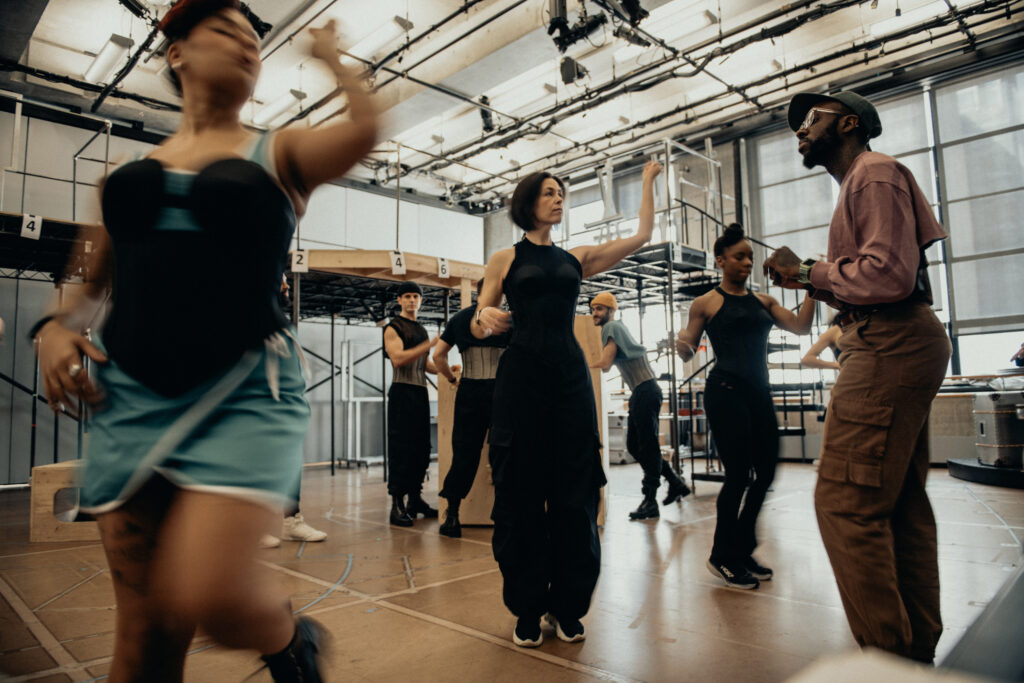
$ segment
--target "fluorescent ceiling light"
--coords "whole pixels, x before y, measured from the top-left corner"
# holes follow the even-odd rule
[[[368,60],[383,48],[410,31],[414,28],[414,24],[406,19],[397,15],[366,35],[367,36],[346,51],[362,59]]]
[[[83,77],[86,81],[94,84],[102,82],[108,83],[119,62],[126,56],[129,49],[133,44],[132,39],[116,34],[112,34],[95,58]]]
[[[253,121],[256,125],[265,126],[269,124],[296,104],[300,102],[307,97],[306,93],[295,89],[291,89],[281,97],[266,106],[262,109],[253,117]]]
[[[922,21],[935,17],[948,11],[949,7],[944,1],[936,1],[905,12],[898,16],[894,16],[875,23],[871,25],[869,31],[872,36],[882,36],[911,26]]]

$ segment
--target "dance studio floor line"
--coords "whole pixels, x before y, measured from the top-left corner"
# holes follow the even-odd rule
[[[662,510],[661,519],[630,523],[626,515],[640,503],[638,465],[614,466],[609,473],[608,518],[602,533],[602,575],[586,620],[587,640],[579,644],[562,643],[547,626],[540,649],[520,649],[509,641],[514,620],[501,603],[501,578],[490,551],[490,528],[465,528],[462,540],[439,536],[437,520],[418,520],[412,529],[387,525],[388,500],[379,469],[330,473],[324,468],[305,471],[302,509],[308,521],[330,534],[324,543],[288,543],[260,553],[261,561],[292,598],[293,609],[319,619],[333,635],[329,680],[380,681],[783,681],[818,658],[854,648],[812,511],[815,471],[808,465],[784,463],[761,516],[759,560],[775,569],[777,577],[754,592],[725,589],[704,568],[714,531],[717,484],[698,481],[696,494]],[[14,681],[105,681],[113,648],[114,598],[101,547],[96,543],[28,543],[28,491],[0,493],[0,679]],[[929,490],[939,525],[939,550],[945,632],[938,648],[942,658],[1023,558],[1024,493],[962,482],[935,468],[930,472]],[[261,668],[255,654],[224,650],[199,633],[186,666],[186,681],[225,683],[241,680]],[[437,484],[435,465],[424,496],[433,503]],[[248,680],[265,683],[271,677],[263,670]]]

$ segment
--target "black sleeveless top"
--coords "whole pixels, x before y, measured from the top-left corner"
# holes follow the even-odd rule
[[[555,365],[574,355],[582,356],[582,351],[575,337],[573,327],[582,276],[582,267],[574,255],[554,245],[547,246],[537,245],[524,238],[515,245],[515,258],[504,280],[504,292],[513,315],[513,326],[509,343],[510,348],[528,352],[543,362]]]
[[[102,195],[103,220],[112,240],[112,307],[101,337],[109,355],[127,373],[152,390],[167,396],[178,396],[231,367],[246,349],[258,347],[268,335],[289,325],[278,304],[281,279],[296,219],[290,199],[261,165],[238,157],[214,162],[196,174],[165,170],[159,161],[147,158],[122,165],[107,178]]]
[[[723,305],[707,324],[706,329],[716,356],[716,362],[709,376],[724,375],[731,379],[759,387],[769,386],[767,363],[767,345],[768,335],[774,323],[774,319],[758,298],[751,292],[741,296],[731,295],[716,286],[715,290],[724,297]]]

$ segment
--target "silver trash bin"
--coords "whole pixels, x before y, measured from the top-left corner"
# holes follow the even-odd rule
[[[1019,391],[980,393],[974,397],[974,417],[977,441],[975,445],[979,463],[990,466],[1010,468],[1019,470],[1024,469],[1024,419],[1020,418],[1024,404],[1024,392]]]

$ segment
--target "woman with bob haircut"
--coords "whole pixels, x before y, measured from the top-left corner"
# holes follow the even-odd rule
[[[717,359],[706,380],[705,407],[719,457],[725,469],[725,480],[717,500],[717,520],[713,546],[707,565],[710,572],[732,588],[757,589],[760,581],[772,579],[773,571],[755,561],[752,554],[756,546],[756,521],[768,489],[773,480],[778,457],[778,429],[767,366],[767,343],[769,331],[775,325],[797,334],[808,334],[815,311],[815,301],[806,296],[798,315],[787,309],[771,296],[748,290],[747,283],[753,264],[753,249],[739,224],[733,223],[726,228],[713,247],[717,266],[723,272],[720,286],[693,300],[687,326],[678,333],[675,348],[684,361],[692,358],[703,334],[707,331]]]
[[[504,579],[503,600],[517,620],[512,639],[518,646],[535,647],[543,642],[540,620],[544,614],[560,639],[571,643],[584,640],[583,616],[587,613],[600,570],[600,541],[596,524],[599,490],[606,482],[600,458],[596,410],[589,368],[573,331],[581,281],[611,267],[652,239],[654,213],[653,182],[663,167],[652,160],[644,166],[638,231],[634,236],[566,251],[552,244],[551,227],[563,220],[564,185],[560,179],[546,172],[531,173],[520,181],[512,196],[510,214],[514,223],[525,231],[525,237],[513,247],[496,252],[486,266],[484,283],[471,331],[479,339],[511,329],[509,344],[500,361],[495,380],[492,423],[489,439],[493,481],[495,485],[493,551]],[[511,313],[498,309],[502,294],[506,296]]]
[[[103,227],[93,236],[86,296],[112,291],[110,317],[95,345],[81,335],[84,300],[69,301],[33,328],[46,394],[55,410],[76,394],[96,406],[81,492],[81,509],[96,515],[115,590],[118,618],[110,681],[181,681],[187,648],[197,628],[225,647],[258,650],[276,681],[321,681],[317,656],[323,645],[323,629],[307,618],[294,619],[288,600],[255,559],[260,537],[276,523],[298,487],[309,415],[299,348],[277,298],[292,233],[314,187],[343,175],[373,147],[377,133],[377,115],[363,86],[339,61],[333,22],[313,32],[312,55],[333,73],[348,99],[349,120],[322,127],[256,134],[242,125],[238,114],[252,94],[260,70],[259,41],[251,13],[236,0],[180,0],[163,18],[167,61],[182,89],[180,128],[145,157],[120,166],[107,177],[102,192]],[[83,353],[96,362],[94,379],[82,369]]]

